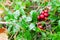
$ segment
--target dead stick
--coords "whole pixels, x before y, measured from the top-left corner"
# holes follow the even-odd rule
[[[10,22],[0,22],[0,24],[10,24]]]

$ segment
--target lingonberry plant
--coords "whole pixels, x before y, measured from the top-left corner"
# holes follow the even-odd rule
[[[6,29],[7,32],[4,31],[6,30],[0,30],[0,39],[3,40],[1,39],[5,40],[3,39],[8,40],[60,40],[60,0],[0,0],[0,29]],[[2,36],[5,35],[4,37]]]

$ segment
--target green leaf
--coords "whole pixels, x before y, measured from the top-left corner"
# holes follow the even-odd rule
[[[50,15],[49,18],[52,22],[56,21],[58,18],[58,17],[54,15]]]
[[[27,7],[29,7],[31,4],[30,0],[26,0],[25,2]]]
[[[18,5],[16,4],[14,8],[14,10],[19,10],[20,9],[20,5]]]
[[[27,40],[31,40],[31,35],[29,31],[27,29],[25,33],[24,34],[24,35]],[[27,33],[28,33],[28,34],[27,35]]]
[[[20,22],[22,27],[26,29],[28,26],[28,25],[24,19],[23,18],[21,22]]]
[[[35,22],[37,22],[37,12],[33,10],[30,12],[30,13],[32,17],[32,21]]]
[[[20,9],[20,13],[23,15],[25,15],[25,12],[23,8],[21,6]]]
[[[42,32],[41,31],[42,37],[46,37],[46,33]]]
[[[60,26],[60,20],[58,20],[58,26]]]
[[[31,22],[32,21],[32,17],[28,16],[27,18],[26,16],[26,22]]]
[[[31,30],[34,29],[35,25],[36,24],[32,23],[29,25],[29,29]]]

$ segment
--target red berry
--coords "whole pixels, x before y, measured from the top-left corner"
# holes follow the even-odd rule
[[[44,16],[47,17],[48,17],[49,14],[48,13],[44,13]]]
[[[41,25],[37,26],[41,29],[43,29],[43,27]]]
[[[38,16],[38,20],[40,20],[40,16]]]
[[[41,14],[40,17],[42,19],[44,19],[44,15]]]
[[[45,21],[46,20],[49,18],[45,17]]]
[[[48,13],[48,10],[44,10],[45,13]]]
[[[41,14],[44,14],[44,11],[42,11]]]

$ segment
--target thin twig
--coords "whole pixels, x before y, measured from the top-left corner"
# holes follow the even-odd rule
[[[18,30],[14,36],[14,40],[15,40],[16,37],[19,31]]]
[[[10,35],[12,36],[8,39],[11,40],[13,36],[14,35]]]
[[[10,22],[0,22],[0,24],[10,24]]]

